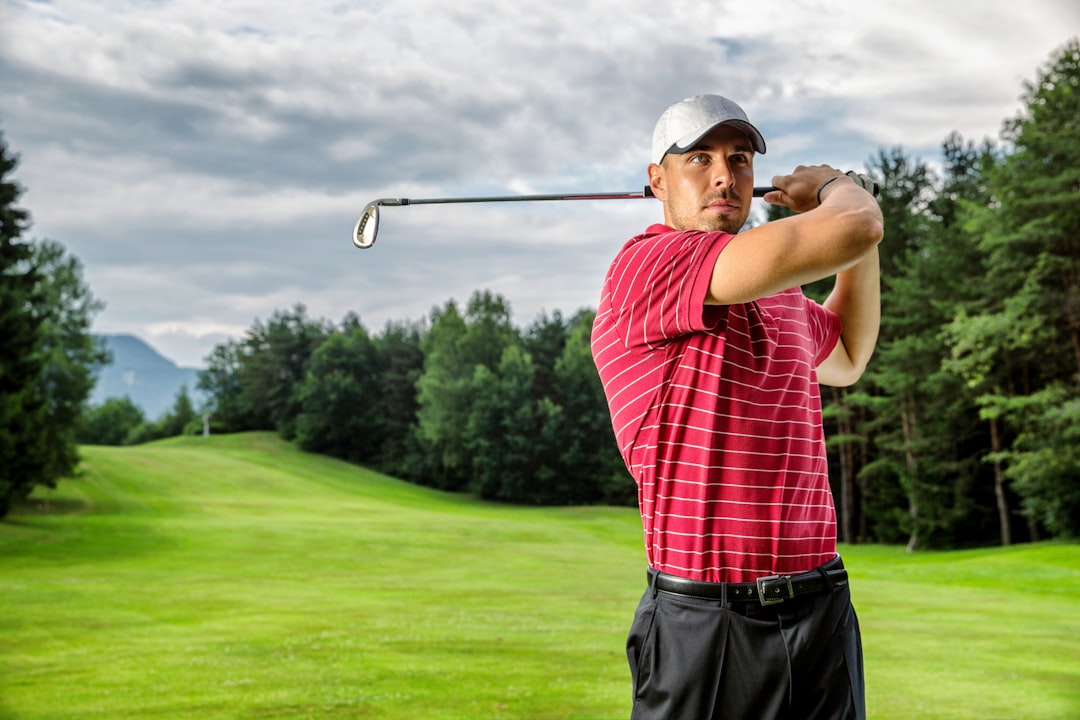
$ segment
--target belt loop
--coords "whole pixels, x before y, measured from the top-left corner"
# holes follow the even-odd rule
[[[658,572],[650,567],[647,572],[648,576],[648,583],[650,588],[652,592],[652,597],[654,601],[657,597],[658,593],[658,589],[656,585],[656,579]]]
[[[818,573],[822,576],[830,593],[833,591],[835,586],[828,572],[824,565],[815,568]]]

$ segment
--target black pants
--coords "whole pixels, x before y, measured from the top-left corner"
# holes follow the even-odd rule
[[[765,607],[756,601],[727,601],[692,598],[648,588],[640,603],[626,645],[633,683],[634,702],[631,720],[864,720],[865,710],[861,638],[847,583],[828,591]]]

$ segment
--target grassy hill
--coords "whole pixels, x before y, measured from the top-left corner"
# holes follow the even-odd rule
[[[39,497],[0,525],[0,720],[84,718],[584,718],[596,720],[629,717],[629,677],[623,652],[626,631],[644,582],[644,557],[636,512],[623,508],[524,508],[494,505],[416,487],[331,459],[304,454],[268,434],[179,439],[132,448],[84,448],[83,475]],[[873,718],[1076,718],[1080,710],[1080,546],[1038,545],[1017,548],[907,556],[900,548],[844,547],[864,636],[870,713]]]

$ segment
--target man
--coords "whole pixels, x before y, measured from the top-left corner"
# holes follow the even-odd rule
[[[637,611],[627,644],[634,694],[633,719],[704,720],[711,718],[864,718],[861,640],[843,566],[836,552],[836,521],[827,472],[818,383],[849,385],[860,377],[876,343],[880,310],[877,246],[884,230],[877,202],[855,178],[827,166],[798,167],[789,175],[775,177],[766,201],[787,206],[799,214],[739,233],[749,214],[754,182],[753,157],[766,151],[765,140],[736,103],[712,94],[677,102],[666,110],[655,127],[648,184],[664,207],[665,225],[653,225],[621,248],[606,277],[592,335],[593,354],[606,392],[619,449],[638,486],[650,582]],[[799,286],[835,275],[835,287],[823,306],[806,299]]]

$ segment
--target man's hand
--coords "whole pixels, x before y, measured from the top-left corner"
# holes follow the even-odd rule
[[[799,166],[789,175],[774,177],[772,183],[776,190],[766,193],[763,198],[766,202],[786,206],[798,213],[806,212],[820,206],[835,184],[851,182],[875,196],[877,192],[877,185],[870,177],[851,171],[844,173],[827,165]]]

